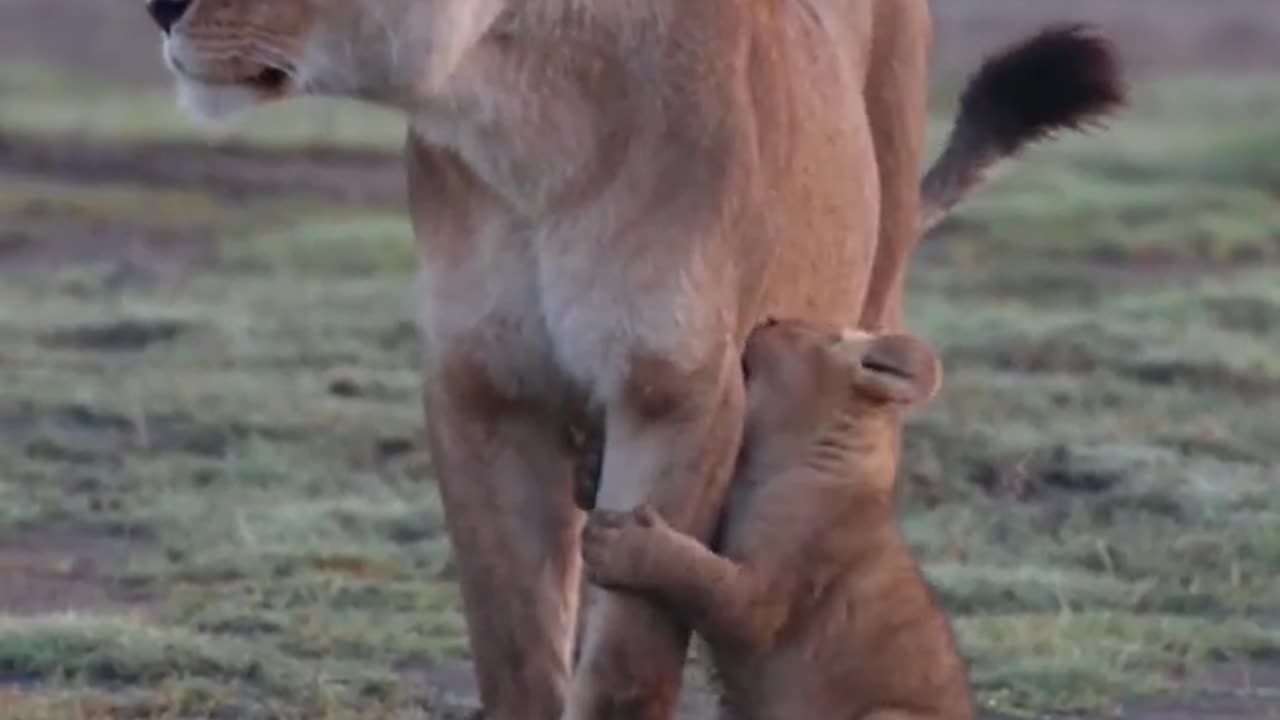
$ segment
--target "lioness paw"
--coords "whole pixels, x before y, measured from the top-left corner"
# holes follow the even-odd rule
[[[645,582],[654,541],[654,530],[660,520],[656,511],[646,505],[633,510],[621,512],[598,510],[592,512],[584,529],[582,539],[582,549],[585,573],[589,581],[600,586],[619,589],[637,586]]]

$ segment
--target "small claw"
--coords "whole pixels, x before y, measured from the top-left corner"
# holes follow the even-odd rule
[[[596,553],[584,552],[583,574],[588,582],[599,587],[610,588],[615,584],[612,582],[608,572],[602,568],[607,562],[604,557],[604,552]]]
[[[613,582],[606,576],[597,573],[587,572],[586,576],[589,583],[605,590],[616,591],[620,589],[619,585]]]
[[[608,531],[596,527],[587,526],[582,533],[582,546],[584,557],[598,546],[606,542],[602,534]]]
[[[626,523],[628,513],[608,510],[596,510],[592,512],[587,524],[587,527],[594,525],[601,528],[615,528],[620,527]]]
[[[654,526],[661,520],[657,510],[650,505],[640,505],[633,512],[633,517],[640,526],[648,528]]]

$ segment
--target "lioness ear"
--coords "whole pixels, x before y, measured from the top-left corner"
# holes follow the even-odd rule
[[[910,334],[887,334],[867,339],[853,371],[854,390],[882,402],[910,405],[923,404],[932,398],[940,388],[942,371],[939,359],[930,344]]]

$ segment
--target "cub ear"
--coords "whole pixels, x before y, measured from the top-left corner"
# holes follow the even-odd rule
[[[873,336],[865,339],[853,370],[853,384],[856,391],[877,401],[911,406],[923,404],[932,398],[940,388],[942,379],[941,364],[935,352],[927,342],[910,334],[898,333]]]

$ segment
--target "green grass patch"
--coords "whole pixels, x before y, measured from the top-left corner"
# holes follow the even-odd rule
[[[98,81],[55,67],[6,62],[0,69],[0,94],[6,101],[0,104],[0,128],[17,132],[76,137],[83,140],[140,141],[206,140],[211,138],[274,147],[292,147],[318,145],[395,150],[403,144],[405,122],[391,111],[349,101],[301,99],[252,111],[234,123],[200,124],[178,108],[174,91],[126,87]]]
[[[176,229],[205,228],[223,222],[225,209],[212,197],[199,191],[180,189],[170,190],[152,187],[90,186],[74,185],[50,181],[3,178],[0,196],[0,217],[36,216],[76,221],[90,226],[116,222],[128,222],[160,229]]]
[[[404,214],[363,214],[349,213],[338,217],[314,217],[240,239],[226,246],[223,254],[224,260],[268,267],[277,273],[297,272],[324,275],[382,274],[410,275],[416,270],[416,255],[412,231]]]
[[[132,620],[66,616],[37,619],[0,620],[0,677],[33,689],[25,692],[0,691],[0,710],[14,718],[217,717],[249,718],[310,717],[330,719],[366,717],[427,718],[457,717],[431,693],[404,687],[394,673],[374,672],[340,660],[304,664],[261,643],[253,644],[218,634],[199,633]]]
[[[985,699],[988,706],[1023,712],[1037,708],[1050,707],[1063,711],[1095,711],[1105,708],[1114,697],[1176,689],[1175,675],[1210,660],[1239,659],[1273,651],[1280,639],[1276,632],[1245,620],[1222,621],[1101,612],[964,619],[957,629],[963,644],[974,657],[979,670],[973,674],[976,684],[994,689]]]
[[[72,677],[90,684],[109,686],[149,684],[176,677],[197,676],[221,682],[232,682],[269,691],[297,682],[301,669],[283,657],[265,654],[260,650],[176,629],[165,629],[134,620],[66,616],[35,619],[0,619],[0,673],[33,677]]]

